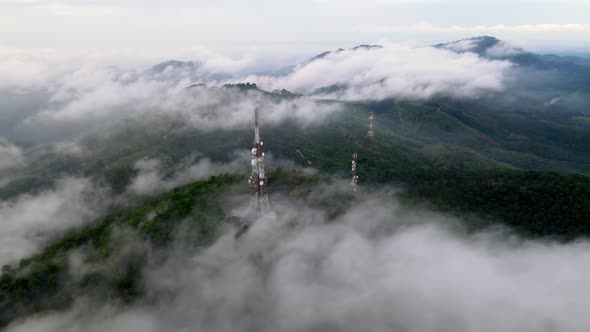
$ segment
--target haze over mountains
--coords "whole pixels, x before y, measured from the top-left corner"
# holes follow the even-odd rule
[[[210,57],[188,61],[170,60],[142,68],[84,62],[53,64],[30,55],[0,69],[8,78],[0,83],[0,266],[0,327],[12,331],[273,331],[587,331],[589,302],[590,172],[590,60],[577,57],[537,54],[493,37],[483,36],[426,46],[385,42],[329,50],[297,62],[262,69],[238,58]],[[249,196],[246,176],[251,166],[253,111],[260,110],[271,211],[256,218],[246,233],[236,236],[247,215]],[[358,152],[359,192],[353,197],[349,183],[351,155]],[[375,114],[375,138],[367,137],[368,112]]]
[[[2,115],[3,136],[30,139],[40,135],[35,125],[39,120],[45,126],[43,131],[54,136],[61,131],[73,131],[70,126],[48,126],[53,118],[76,120],[82,115],[91,114],[93,118],[101,119],[100,114],[106,111],[111,116],[126,116],[120,112],[111,112],[116,108],[126,107],[145,96],[162,99],[192,84],[203,83],[214,86],[223,84],[249,81],[266,90],[286,89],[292,92],[339,100],[381,100],[389,98],[418,99],[461,94],[455,97],[483,97],[495,92],[502,92],[501,102],[510,101],[522,105],[522,98],[554,107],[563,107],[566,111],[587,112],[588,90],[588,61],[581,58],[532,54],[490,37],[479,37],[437,46],[438,50],[454,49],[458,56],[426,47],[414,47],[394,44],[379,48],[363,48],[324,53],[319,58],[313,57],[299,65],[291,64],[269,75],[256,74],[225,60],[212,66],[217,60],[197,62],[168,61],[146,70],[128,70],[124,68],[85,66],[47,68],[42,74],[29,79],[4,81],[2,102],[6,110]],[[34,61],[26,67],[40,67]],[[499,54],[500,50],[512,54]],[[15,95],[8,91],[19,91]]]
[[[534,54],[491,37],[477,37],[438,45],[433,48],[402,45],[363,45],[347,50],[328,51],[274,74],[262,75],[248,72],[212,71],[210,65],[200,62],[166,61],[145,70],[128,70],[111,67],[79,67],[72,72],[54,73],[50,81],[25,88],[27,82],[6,82],[4,103],[1,123],[4,137],[24,144],[37,141],[59,141],[99,132],[122,119],[139,116],[156,119],[179,116],[190,119],[190,123],[202,128],[198,123],[205,119],[193,111],[195,101],[210,94],[208,89],[192,89],[197,95],[185,91],[190,85],[203,84],[213,87],[229,83],[254,82],[258,88],[269,91],[283,89],[316,99],[361,102],[396,100],[428,102],[432,105],[448,101],[450,109],[443,112],[450,118],[440,123],[451,131],[454,125],[442,123],[449,121],[469,128],[483,137],[487,136],[496,142],[504,141],[504,147],[526,146],[525,151],[547,159],[547,146],[559,146],[551,149],[551,159],[574,164],[568,168],[577,170],[584,169],[587,156],[585,127],[587,122],[590,85],[590,67],[585,59]],[[321,123],[328,111],[318,113],[312,106],[315,102],[302,97],[279,105],[283,110],[273,117],[273,124],[290,118],[302,123]],[[242,110],[241,102],[231,101],[240,117],[225,118],[219,114],[206,114],[206,124],[215,123],[217,128],[246,128],[250,106]],[[424,111],[412,114],[418,127],[421,117],[430,115],[427,107]],[[223,92],[211,94],[215,104],[226,98]],[[18,165],[19,157],[10,157],[5,163]],[[6,151],[15,151],[14,143],[5,142]],[[537,161],[518,161],[517,165],[546,163]],[[283,107],[295,107],[296,112],[289,112]],[[561,169],[555,165],[548,169]]]

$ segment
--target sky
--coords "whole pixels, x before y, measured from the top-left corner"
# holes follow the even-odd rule
[[[327,48],[346,47],[385,40],[428,44],[481,35],[492,35],[535,51],[590,51],[590,0],[368,0],[362,1],[344,0],[308,0],[292,1],[270,0],[170,0],[166,1],[146,0],[0,0],[0,47],[16,49],[47,49],[71,52],[94,52],[102,54],[135,55],[141,54],[162,55],[190,53],[204,49],[233,54],[259,54],[271,51],[284,57],[310,54]]]

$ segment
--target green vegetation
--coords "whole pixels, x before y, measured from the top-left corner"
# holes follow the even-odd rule
[[[224,85],[225,88],[236,88],[242,91],[253,90],[259,90],[258,86],[254,83],[251,83],[247,82],[245,83],[225,84]]]
[[[446,170],[421,170],[413,170],[406,178],[408,182],[406,186],[410,196],[419,201],[426,200],[441,209],[452,211],[459,215],[474,213],[487,221],[485,225],[504,223],[523,235],[551,237],[563,240],[572,240],[582,236],[590,237],[590,177],[579,175],[564,175],[551,172],[504,170],[470,171]]]
[[[195,247],[209,245],[220,233],[220,226],[227,221],[217,199],[232,185],[245,179],[241,176],[221,175],[180,187],[166,193],[146,199],[133,208],[119,209],[83,228],[72,231],[49,245],[40,253],[22,261],[16,266],[4,266],[0,280],[0,326],[4,326],[14,319],[35,313],[68,308],[80,295],[103,298],[122,303],[131,302],[145,295],[142,282],[142,269],[148,260],[147,253],[167,246],[176,238]],[[396,197],[406,205],[429,203],[436,208],[449,211],[469,222],[476,221],[470,228],[479,229],[502,222],[521,233],[531,236],[548,236],[563,240],[570,240],[582,236],[590,236],[590,204],[590,177],[579,175],[566,175],[548,172],[495,169],[464,170],[453,168],[404,167],[403,163],[396,164],[385,160],[368,165],[362,189],[370,191],[372,186],[382,182],[403,183],[407,190]],[[337,193],[316,199],[313,189],[331,182],[331,178],[278,168],[268,173],[270,187],[274,193],[287,192],[293,198],[326,212],[329,221],[345,211],[353,199],[349,193]],[[86,269],[76,270],[76,256],[81,258]],[[358,147],[365,153],[371,153],[371,143]],[[341,160],[338,148],[331,160]]]
[[[590,127],[585,115],[563,111],[548,111],[545,106],[526,101],[518,104],[519,109],[514,109],[515,104],[505,105],[490,97],[473,101],[437,100],[426,103],[388,101],[367,103],[336,103],[344,109],[329,117],[317,126],[303,129],[292,123],[283,123],[276,127],[270,127],[263,122],[262,134],[268,145],[268,151],[281,158],[301,161],[301,156],[295,152],[299,148],[314,167],[328,173],[347,174],[346,160],[354,149],[366,148],[359,157],[366,159],[359,167],[375,162],[377,167],[365,167],[364,173],[375,169],[383,174],[371,174],[362,178],[374,181],[390,181],[390,172],[399,173],[414,167],[473,169],[508,168],[590,174]],[[122,191],[135,174],[134,163],[144,158],[159,158],[166,166],[174,165],[187,156],[197,152],[216,161],[227,161],[234,150],[250,148],[252,138],[250,130],[239,130],[207,132],[187,128],[185,122],[170,118],[124,120],[105,135],[91,135],[82,141],[83,156],[66,156],[48,153],[15,176],[13,180],[0,187],[0,198],[7,199],[27,191],[50,187],[52,180],[66,174],[77,176],[89,176],[103,180],[117,192]],[[288,91],[265,92],[253,83],[237,83],[220,88],[231,94],[240,94],[244,99],[249,91],[256,91],[273,103],[298,96]],[[370,143],[366,137],[367,111],[375,112],[376,139]],[[263,120],[265,110],[261,109]]]
[[[560,174],[553,172],[531,171],[514,169],[488,159],[474,151],[443,144],[420,145],[419,141],[391,139],[383,133],[372,141],[365,139],[357,140],[353,137],[360,137],[360,130],[341,122],[341,127],[314,129],[309,130],[291,143],[304,151],[306,157],[313,161],[313,165],[323,171],[348,177],[350,160],[354,148],[359,154],[359,165],[360,185],[367,187],[380,184],[391,183],[404,187],[412,201],[427,202],[436,208],[452,212],[460,216],[475,214],[486,221],[485,225],[504,223],[524,235],[556,237],[567,240],[582,236],[590,236],[590,177],[579,174]],[[304,161],[293,154],[288,158]],[[273,144],[278,144],[274,138]]]
[[[266,150],[276,158],[292,160],[305,167],[311,166],[326,174],[349,178],[351,153],[358,152],[360,185],[393,184],[405,187],[414,201],[428,201],[438,208],[459,213],[475,213],[491,222],[503,222],[527,234],[569,237],[590,235],[585,225],[588,214],[588,176],[570,174],[590,172],[590,128],[581,114],[548,112],[538,105],[523,103],[520,109],[507,111],[506,105],[495,105],[493,100],[483,99],[473,102],[440,99],[427,103],[416,103],[387,101],[372,103],[338,103],[343,109],[329,117],[318,126],[302,127],[289,122],[274,126],[263,125],[262,132]],[[209,131],[196,131],[174,121],[159,122],[155,129],[143,123],[127,121],[106,137],[85,140],[86,148],[94,154],[86,160],[75,159],[71,164],[79,166],[81,175],[93,177],[106,183],[117,192],[123,190],[135,174],[134,163],[146,157],[160,159],[165,174],[173,172],[175,166],[196,151],[219,163],[233,159],[233,151],[251,149],[252,135],[249,129]],[[39,180],[55,178],[64,162],[57,162],[44,165],[43,177],[38,176],[40,168],[35,168],[28,177],[24,176],[0,188],[0,197],[9,198],[31,186],[46,186],[46,182]],[[241,93],[258,87],[248,82],[227,86],[228,93]],[[366,138],[368,110],[375,113],[375,139]],[[307,188],[302,185],[299,191],[303,196]],[[567,219],[571,221],[567,225],[560,221]],[[280,91],[277,96],[290,94]]]

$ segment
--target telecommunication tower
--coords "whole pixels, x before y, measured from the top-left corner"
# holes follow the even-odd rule
[[[358,179],[357,170],[357,158],[358,156],[356,152],[352,154],[352,176],[351,183],[353,187],[353,196],[357,197],[356,196],[357,186]]]
[[[269,201],[267,191],[267,180],[264,168],[264,153],[262,150],[263,143],[260,138],[259,121],[259,114],[258,109],[255,109],[254,124],[255,122],[254,131],[254,145],[251,151],[252,157],[251,163],[252,171],[248,181],[251,189],[250,200],[250,210],[262,215],[269,209]]]
[[[369,112],[368,117],[368,131],[367,135],[370,137],[374,137],[373,122],[374,118],[374,114],[373,112]]]

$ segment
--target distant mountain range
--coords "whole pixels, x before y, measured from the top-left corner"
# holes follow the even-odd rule
[[[144,72],[144,75],[160,80],[179,80],[185,78],[187,78],[194,82],[207,81],[212,81],[225,80],[231,78],[231,75],[224,73],[212,73],[204,69],[202,63],[198,62],[188,61],[169,60],[155,65]]]
[[[442,43],[434,45],[435,48],[447,49],[458,53],[471,52],[485,58],[507,60],[519,65],[541,69],[576,70],[582,67],[590,67],[590,59],[572,56],[561,56],[553,54],[541,54],[533,53],[519,47],[514,46],[508,43],[491,36],[480,36],[446,43]]]
[[[458,53],[470,52],[488,60],[510,61],[514,65],[509,74],[505,76],[503,98],[491,97],[497,100],[511,100],[509,104],[527,104],[546,105],[541,107],[550,107],[554,110],[563,110],[577,112],[588,113],[587,105],[590,104],[590,59],[573,56],[563,56],[552,54],[542,54],[534,53],[491,36],[481,36],[432,45],[432,47]],[[204,70],[199,62],[187,62],[172,60],[157,64],[143,73],[155,79],[179,81],[186,78],[193,83],[202,83],[206,84],[231,80],[239,82],[240,78],[250,75],[271,76],[285,76],[291,74],[298,68],[323,59],[331,55],[346,51],[346,49],[339,48],[320,53],[298,64],[292,64],[276,69],[270,69],[264,72],[245,72],[238,75],[232,75],[224,73],[212,73]],[[324,95],[338,91],[346,86],[346,81],[317,89],[311,92],[312,95]],[[382,45],[362,44],[347,50],[352,51],[364,50],[369,51],[382,48]]]
[[[155,65],[148,69],[145,73],[151,76],[160,77],[169,74],[181,72],[190,72],[203,74],[201,67],[202,66],[199,62],[187,61],[170,60]],[[300,64],[293,64],[287,65],[278,69],[248,73],[246,74],[253,74],[273,76],[283,76],[291,73],[299,66],[303,65],[322,59],[331,54],[338,53],[347,50],[340,47],[339,49],[323,52],[308,59]],[[353,50],[362,50],[382,48],[384,46],[378,45],[361,44],[350,49]],[[225,74],[216,73],[212,74],[209,74],[208,79],[214,79],[218,80],[231,78],[231,75]]]
[[[510,61],[522,69],[531,69],[545,71],[552,71],[558,74],[559,88],[567,86],[569,91],[581,89],[590,90],[590,58],[571,56],[562,56],[554,54],[539,54],[531,52],[491,36],[480,36],[432,45],[436,48],[444,49],[458,53],[470,52],[476,54],[485,59]],[[175,77],[189,78],[197,82],[217,81],[231,79],[232,75],[225,73],[211,73],[204,70],[199,62],[171,60],[154,65],[143,73],[155,78],[168,79]],[[274,76],[284,76],[290,74],[299,66],[305,65],[325,58],[329,55],[342,52],[347,49],[339,48],[320,53],[298,64],[290,64],[283,67],[262,72],[246,72],[241,75],[248,74]],[[349,50],[367,50],[383,48],[383,45],[370,44],[361,44]]]

